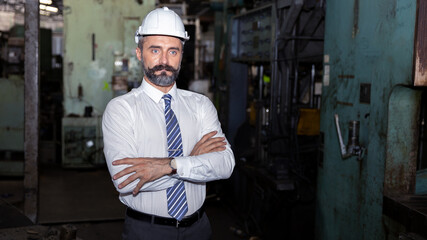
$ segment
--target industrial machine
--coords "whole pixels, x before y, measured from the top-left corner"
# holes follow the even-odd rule
[[[80,117],[74,118],[72,117],[62,118],[62,166],[68,168],[90,168],[98,166],[102,166],[105,162],[103,151],[101,124],[101,117]]]
[[[24,111],[23,112],[24,104],[24,81],[22,77],[18,76],[11,76],[8,78],[0,78],[0,93],[2,97],[2,101],[0,103],[0,112],[2,117],[0,120],[0,175],[5,176],[22,176],[24,169]]]
[[[318,165],[316,216],[316,236],[321,239],[427,239],[427,233],[425,225],[427,213],[424,207],[427,203],[425,195],[425,129],[426,95],[425,67],[426,35],[425,24],[427,6],[425,1],[385,0],[372,1],[366,0],[343,1],[337,0],[327,0],[326,14],[321,119],[321,158]]]
[[[314,211],[303,219],[292,212],[294,206],[304,203],[307,209],[314,207],[316,170],[319,142],[321,78],[323,51],[324,6],[322,1],[295,1],[265,2],[232,16],[227,16],[229,46],[225,45],[219,47],[227,50],[227,55],[219,59],[220,67],[224,67],[225,76],[218,75],[219,90],[227,89],[228,94],[219,94],[220,101],[229,102],[227,110],[220,104],[220,118],[226,123],[227,135],[231,142],[236,158],[237,166],[232,177],[233,185],[232,193],[238,209],[243,214],[245,230],[248,234],[259,235],[267,239],[275,239],[286,234],[292,239],[310,239],[314,237],[312,231],[303,231],[302,235],[295,227],[294,222],[300,221],[299,225],[314,229]],[[224,11],[229,12],[235,7],[232,2]]]
[[[0,94],[2,98],[0,105],[0,114],[2,117],[0,121],[0,176],[22,176],[24,173],[24,30],[24,26],[18,24],[11,27],[9,31],[1,32],[0,37]],[[42,94],[40,110],[43,114],[40,118],[41,146],[40,163],[55,162],[55,147],[56,143],[55,114],[60,110],[55,103],[61,102],[61,98],[57,91],[60,90],[60,86],[61,78],[56,78],[54,73],[56,69],[52,69],[52,30],[40,28],[40,57],[41,63],[40,67],[42,80],[40,85]],[[46,148],[47,145],[52,146],[47,152]]]
[[[0,114],[2,117],[0,120],[0,176],[23,176],[24,166],[24,88],[23,69],[24,47],[23,28],[19,26],[15,26],[8,32],[2,32],[0,35],[0,94],[2,97],[0,104]]]

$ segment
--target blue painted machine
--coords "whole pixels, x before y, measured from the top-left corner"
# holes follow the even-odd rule
[[[327,4],[325,34],[323,86],[321,116],[322,153],[323,158],[319,161],[316,213],[316,236],[320,239],[416,239],[406,237],[413,233],[426,238],[426,215],[427,198],[422,195],[422,176],[426,167],[424,128],[426,103],[425,96],[426,35],[425,26],[427,8],[425,1],[387,0],[353,0],[349,1],[329,0]]]

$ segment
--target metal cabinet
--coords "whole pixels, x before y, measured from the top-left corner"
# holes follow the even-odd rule
[[[89,168],[103,165],[105,162],[102,150],[103,149],[101,125],[101,117],[94,117],[86,118],[62,118],[62,166],[68,168]]]

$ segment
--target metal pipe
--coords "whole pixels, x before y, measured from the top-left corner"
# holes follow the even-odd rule
[[[312,64],[311,76],[310,91],[310,108],[313,108],[314,106],[314,93],[315,77],[315,66],[316,65]]]
[[[349,148],[352,147],[352,149],[359,146],[359,122],[357,121],[350,121],[349,126],[349,143],[348,141]]]
[[[29,219],[35,223],[37,222],[38,208],[38,150],[39,106],[39,2],[32,0],[25,2],[25,86],[24,90],[25,102],[25,134],[24,149],[25,153],[24,176],[24,213]]]
[[[200,25],[200,18],[196,18],[195,23],[196,34],[195,41],[194,61],[194,80],[200,80],[201,67],[200,64],[201,61],[200,56],[201,36]]]
[[[260,65],[259,68],[259,100],[262,100],[263,96],[263,77],[264,69],[263,65]]]
[[[95,35],[93,32],[92,37],[92,61],[95,61],[95,54],[96,44],[95,39]]]

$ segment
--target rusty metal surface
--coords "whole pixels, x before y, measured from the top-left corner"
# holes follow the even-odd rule
[[[427,30],[425,26],[427,25],[427,1],[423,0],[418,0],[417,3],[418,4],[417,23],[415,42],[414,47],[415,47],[414,54],[415,69],[414,80],[414,86],[427,86]]]
[[[423,237],[427,237],[427,196],[401,195],[396,195],[394,196],[384,196],[383,203],[383,213],[387,216],[393,219],[401,224],[405,227],[407,232],[414,232],[423,236]]]
[[[384,194],[389,195],[393,195],[398,193],[407,194],[413,194],[415,190],[415,183],[418,143],[418,122],[421,100],[421,91],[418,91],[404,87],[399,87],[395,87],[390,97],[389,104],[389,116],[388,121],[386,157],[384,190]]]
[[[36,222],[37,220],[38,192],[38,142],[39,114],[39,5],[38,1],[26,1],[25,6],[25,88],[24,92],[25,114],[25,128],[24,147],[25,153],[24,176],[24,210],[25,214],[31,221]]]

